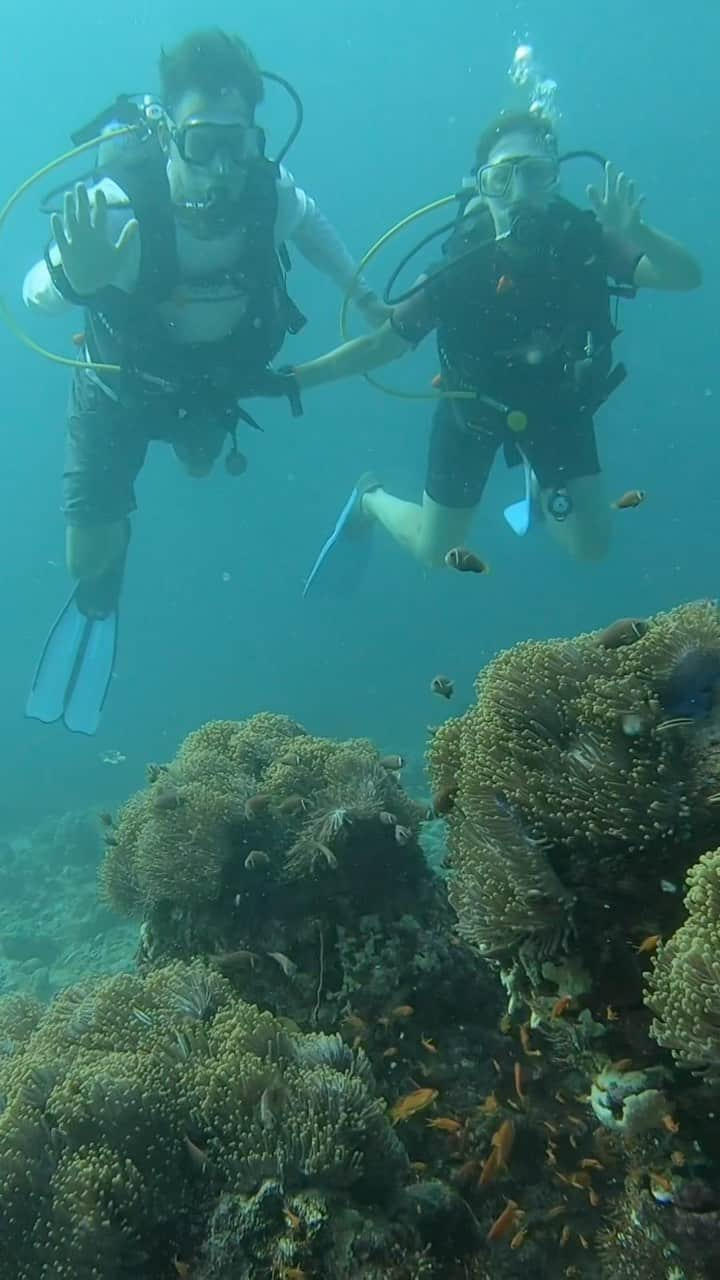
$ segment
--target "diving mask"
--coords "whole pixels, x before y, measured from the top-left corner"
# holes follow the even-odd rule
[[[551,189],[558,182],[559,168],[557,159],[553,156],[534,156],[527,155],[506,158],[483,166],[478,170],[477,177],[478,189],[483,196],[493,199],[505,199],[514,188],[528,198],[541,194]]]
[[[191,119],[178,126],[169,121],[170,135],[183,161],[190,166],[210,168],[220,155],[240,168],[263,153],[261,130],[254,126],[248,126],[242,123],[220,123],[198,119]]]

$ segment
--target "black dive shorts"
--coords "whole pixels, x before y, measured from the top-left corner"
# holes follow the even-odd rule
[[[164,440],[171,443],[180,460],[192,466],[210,466],[221,453],[228,426],[216,422],[162,415],[154,408],[130,409],[117,403],[81,370],[76,370],[72,382],[66,426],[63,483],[63,512],[68,526],[88,526],[119,521],[136,509],[135,481],[142,467],[150,440]]]
[[[497,450],[502,447],[509,465],[518,465],[522,460],[519,448],[523,451],[538,478],[541,489],[558,488],[578,478],[599,474],[600,468],[592,418],[588,415],[555,424],[540,424],[534,431],[527,429],[521,433],[513,433],[508,428],[470,427],[464,424],[456,405],[447,399],[440,402],[435,411],[428,453],[425,492],[438,505],[454,509],[475,507],[481,499]]]

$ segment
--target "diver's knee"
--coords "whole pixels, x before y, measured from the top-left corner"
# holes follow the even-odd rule
[[[117,524],[94,526],[69,527],[66,532],[65,556],[67,569],[70,576],[77,580],[92,579],[100,576],[108,570],[123,554],[127,540],[126,525],[122,522]]]

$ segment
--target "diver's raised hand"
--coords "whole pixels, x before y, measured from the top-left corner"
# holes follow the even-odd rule
[[[635,182],[631,180],[609,161],[605,166],[605,176],[602,192],[598,187],[590,185],[586,189],[587,196],[604,230],[631,238],[641,223],[641,211],[645,197],[638,194]]]
[[[65,194],[63,214],[52,214],[51,225],[63,269],[71,288],[81,297],[92,295],[112,284],[117,274],[127,247],[138,233],[139,225],[136,219],[130,219],[116,240],[108,233],[107,200],[101,188],[96,190],[92,204],[86,186],[81,183]]]

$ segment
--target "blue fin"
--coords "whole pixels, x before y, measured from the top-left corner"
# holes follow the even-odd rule
[[[361,578],[368,562],[372,541],[372,523],[362,518],[355,520],[361,495],[361,488],[356,484],[342,509],[332,532],[323,545],[314,563],[303,589],[304,599],[315,582],[328,595],[338,596],[351,594]]]
[[[537,479],[534,472],[527,459],[523,456],[524,496],[521,500],[511,504],[504,509],[504,517],[509,526],[516,535],[523,536],[527,534],[529,530],[537,524],[542,517],[537,497],[538,489]]]
[[[117,608],[113,609],[106,617],[98,619],[89,618],[78,609],[75,591],[59,615],[49,634],[35,673],[25,712],[28,717],[50,724],[61,719],[70,731],[91,735],[96,732],[113,673],[117,642]]]

